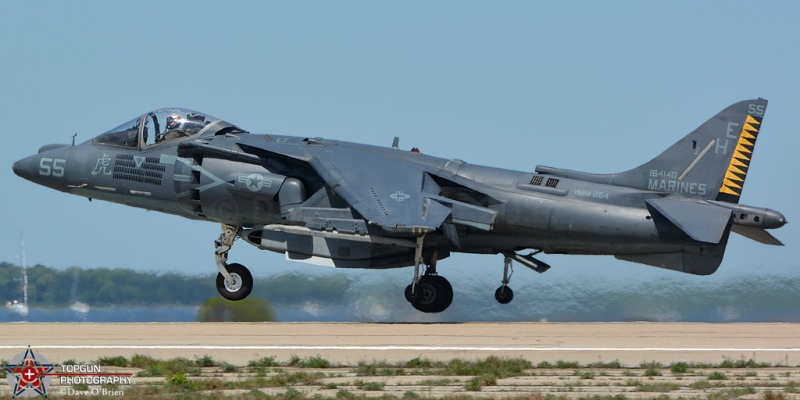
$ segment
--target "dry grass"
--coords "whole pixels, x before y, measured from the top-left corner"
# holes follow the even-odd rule
[[[562,360],[533,364],[521,359],[491,357],[478,361],[454,360],[444,362],[416,359],[397,364],[378,363],[349,366],[334,365],[318,357],[304,359],[296,358],[285,364],[280,364],[269,358],[252,361],[246,367],[217,362],[207,356],[191,360],[185,359],[159,360],[135,355],[131,360],[116,357],[97,360],[104,365],[103,372],[126,372],[134,374],[132,386],[60,386],[56,377],[48,389],[48,398],[89,398],[94,400],[126,398],[147,399],[334,399],[339,400],[362,399],[540,399],[544,400],[577,399],[600,400],[645,399],[697,399],[720,400],[745,398],[769,400],[800,399],[800,367],[773,366],[748,361],[710,365],[679,363],[668,365],[650,362],[631,367],[616,362],[584,365]],[[1,385],[0,397],[11,395],[7,385]],[[77,391],[88,392],[77,396],[66,396]]]

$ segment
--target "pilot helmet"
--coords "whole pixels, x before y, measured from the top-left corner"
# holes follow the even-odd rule
[[[181,117],[177,114],[173,113],[168,116],[166,120],[166,125],[167,129],[171,130],[172,129],[176,129],[180,126],[181,122]]]

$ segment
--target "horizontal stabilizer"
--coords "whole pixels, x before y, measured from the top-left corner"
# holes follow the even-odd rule
[[[731,210],[713,205],[702,201],[695,201],[687,199],[660,198],[646,200],[647,204],[654,208],[661,214],[674,224],[690,237],[696,241],[715,244],[719,243],[730,220]]]
[[[644,264],[661,268],[697,275],[709,275],[714,273],[718,268],[722,261],[730,232],[730,229],[725,229],[719,243],[717,244],[701,244],[684,246],[682,251],[663,253],[631,254],[620,254],[614,255],[617,259]]]
[[[724,250],[724,245],[723,250],[716,253],[705,255],[701,253],[687,252],[656,253],[650,254],[624,255],[615,255],[617,259],[638,263],[695,275],[709,275],[715,272],[721,263]]]
[[[771,245],[783,246],[784,244],[765,230],[761,228],[738,225],[733,225],[731,230],[736,233],[761,243]]]

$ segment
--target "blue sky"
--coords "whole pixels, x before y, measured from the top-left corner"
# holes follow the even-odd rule
[[[402,148],[418,147],[427,154],[529,172],[538,164],[595,172],[620,172],[647,161],[725,107],[740,100],[763,97],[770,101],[741,203],[781,210],[791,223],[773,233],[788,245],[782,248],[765,246],[734,235],[719,273],[704,279],[619,261],[611,257],[543,256],[554,268],[541,276],[526,270],[514,275],[515,280],[556,284],[578,277],[604,282],[669,278],[712,281],[744,274],[798,274],[795,250],[800,237],[797,213],[798,131],[796,117],[800,108],[800,3],[727,1],[695,2],[372,2],[95,2],[5,2],[0,20],[0,114],[2,118],[0,260],[19,262],[19,232],[25,231],[29,264],[117,268],[214,274],[213,244],[220,226],[68,195],[30,183],[12,174],[11,164],[49,143],[68,143],[75,132],[81,142],[149,110],[176,105],[209,113],[254,132],[315,136],[389,146],[396,135]],[[502,278],[502,257],[458,255],[440,263],[440,272],[457,285],[467,279],[485,280],[492,291]],[[282,255],[260,251],[238,241],[230,258],[249,266],[257,276],[294,269],[304,273],[333,273],[325,268],[287,262]],[[399,291],[411,277],[410,269],[396,271]],[[339,271],[344,274],[379,277],[387,272]]]

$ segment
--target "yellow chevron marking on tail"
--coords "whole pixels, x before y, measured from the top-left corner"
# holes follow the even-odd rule
[[[745,159],[748,161],[750,160],[751,151],[745,147],[740,143],[741,144],[738,144],[735,150],[734,157]]]
[[[735,165],[734,166],[747,168],[748,166],[748,165],[739,160],[734,157],[732,160],[732,161],[731,165]]]
[[[751,124],[756,124],[760,125],[761,123],[761,121],[756,119],[753,117],[749,115],[748,115],[745,122]]]
[[[741,170],[735,166],[732,165],[730,168],[731,169],[727,172],[741,175],[746,175],[746,172]],[[736,180],[743,180],[740,178]]]
[[[741,131],[729,165],[727,169],[719,192],[736,196],[740,196],[751,158],[761,123],[761,119],[748,115],[747,116]]]
[[[736,188],[741,189],[741,188],[740,184],[744,182],[742,178],[732,173],[728,173],[725,177],[726,181],[728,181],[727,185]]]

